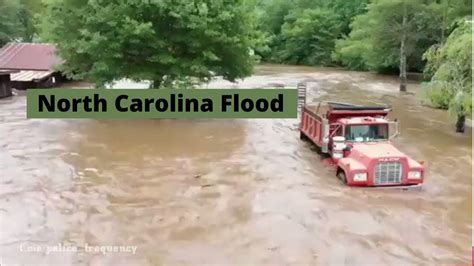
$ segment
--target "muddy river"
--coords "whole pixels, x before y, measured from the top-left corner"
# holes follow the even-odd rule
[[[418,97],[422,88],[416,83],[410,83],[408,96],[398,94],[397,78],[350,71],[282,66],[260,66],[253,76],[238,84],[216,81],[208,87],[263,87],[278,84],[293,86],[302,81],[308,81],[308,103],[329,99],[348,102],[383,103],[393,105],[395,117],[401,121],[402,135],[394,141],[400,149],[416,159],[425,161],[428,169],[425,185],[421,191],[381,190],[344,187],[335,176],[334,170],[324,165],[312,146],[299,140],[298,119],[252,120],[144,120],[122,121],[66,120],[25,120],[26,98],[23,94],[0,102],[0,211],[1,241],[0,256],[3,263],[70,265],[295,265],[455,265],[469,265],[471,253],[471,128],[463,135],[456,134],[447,113],[422,106]],[[95,247],[115,246],[121,250],[89,250]]]

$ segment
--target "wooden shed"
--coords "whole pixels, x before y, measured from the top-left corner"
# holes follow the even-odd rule
[[[0,71],[9,71],[13,70],[17,72],[10,74],[11,86],[16,89],[23,90],[30,88],[47,88],[56,86],[62,79],[62,75],[56,71],[56,67],[62,63],[61,59],[56,54],[56,47],[52,44],[28,43],[9,43],[0,49]]]
[[[0,98],[4,98],[7,97],[12,96],[12,89],[10,75],[16,71],[12,71],[0,70]]]

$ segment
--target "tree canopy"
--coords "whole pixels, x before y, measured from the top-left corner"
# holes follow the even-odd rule
[[[281,37],[284,43],[280,52],[277,56],[283,61],[294,64],[321,65],[329,65],[331,62],[331,53],[334,48],[335,42],[340,30],[340,25],[338,21],[338,17],[330,10],[324,9],[309,9],[303,11],[294,17],[288,18],[281,28]]]
[[[66,61],[62,70],[68,75],[75,78],[87,78],[101,85],[122,78],[128,78],[136,80],[153,80],[153,87],[168,86],[177,81],[186,80],[191,77],[201,80],[206,80],[217,74],[231,81],[250,75],[255,59],[250,52],[257,40],[255,28],[254,6],[243,0],[232,1],[214,0],[111,1],[63,0],[50,0],[47,7],[42,26],[44,39],[57,44],[60,56]]]
[[[19,15],[20,11],[20,6],[19,1],[13,0],[2,0],[0,3],[0,47],[11,41],[12,41],[21,36],[20,25]]]
[[[42,6],[40,0],[0,0],[0,48],[7,43],[13,41],[32,42],[37,35],[37,29],[36,27],[37,23],[36,16],[41,10]]]
[[[264,0],[260,2],[259,8],[265,15],[260,18],[260,29],[268,35],[268,49],[261,55],[265,61],[280,63],[286,63],[312,65],[332,65],[331,54],[334,49],[336,39],[341,37],[342,34],[348,34],[350,30],[349,26],[354,16],[363,13],[368,0],[355,0],[351,1],[341,0],[326,1],[318,0]]]

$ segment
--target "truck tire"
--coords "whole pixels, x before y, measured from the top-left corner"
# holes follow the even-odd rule
[[[302,132],[300,132],[300,140],[307,141],[308,139],[308,137]]]
[[[345,184],[347,184],[347,180],[345,172],[343,170],[339,170],[337,174],[337,177]]]

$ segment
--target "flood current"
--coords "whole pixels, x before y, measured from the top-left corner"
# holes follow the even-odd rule
[[[425,184],[421,190],[387,190],[345,187],[336,177],[334,168],[326,166],[310,143],[299,141],[298,119],[241,120],[26,120],[26,97],[22,94],[0,101],[0,256],[4,263],[19,263],[65,265],[370,265],[469,265],[471,253],[471,128],[463,135],[455,133],[452,120],[447,112],[430,108],[420,103],[421,87],[416,81],[409,84],[409,94],[399,94],[397,77],[332,69],[267,65],[258,67],[254,76],[236,84],[217,80],[206,86],[216,88],[253,88],[279,86],[295,86],[299,82],[308,82],[308,104],[315,104],[321,100],[391,105],[394,111],[391,117],[400,120],[402,133],[394,142],[399,149],[415,159],[424,161],[427,168]],[[136,253],[125,249],[105,252],[86,250],[85,246],[136,246]]]

